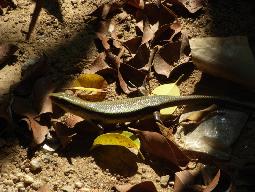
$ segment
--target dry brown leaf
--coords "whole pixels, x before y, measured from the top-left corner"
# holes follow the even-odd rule
[[[154,35],[158,28],[158,22],[157,22],[153,25],[150,24],[148,20],[149,19],[144,19],[143,26],[143,33],[142,40],[141,44],[144,44],[150,41],[154,38]]]
[[[193,182],[195,178],[195,174],[194,176],[189,170],[182,170],[184,171],[176,172],[175,175],[174,188],[174,192],[184,192],[186,188],[190,186]]]
[[[75,134],[74,129],[72,129],[65,124],[61,122],[53,122],[53,126],[58,139],[59,139],[60,142],[63,148],[64,148],[69,145],[72,141],[72,138],[74,135]]]
[[[150,50],[147,44],[142,44],[142,45],[138,47],[137,51],[134,57],[129,60],[126,64],[130,65],[131,66],[136,68],[137,69],[146,69],[145,65],[148,63],[150,55]]]
[[[101,42],[103,47],[107,50],[110,49],[111,45],[110,47],[109,40],[111,38],[116,39],[115,26],[113,22],[114,21],[108,20],[104,21],[100,21],[96,34],[98,38]]]
[[[188,164],[189,160],[189,158],[171,141],[166,138],[162,135],[156,132],[144,131],[140,131],[136,130],[137,134],[138,134],[141,141],[142,147],[143,147],[145,151],[170,163],[171,164],[176,166],[180,168],[180,167],[184,167]]]
[[[194,124],[194,123],[196,124],[201,122],[203,118],[205,118],[208,114],[217,109],[217,105],[214,104],[204,109],[183,114],[180,116],[179,123],[190,123]]]
[[[204,192],[212,192],[217,186],[219,182],[221,176],[221,172],[220,169],[212,180],[206,187],[203,191]]]
[[[127,3],[128,4],[136,8],[140,9],[144,9],[144,1],[142,0],[128,0]]]
[[[143,86],[144,80],[146,76],[146,73],[144,73],[133,67],[127,64],[121,63],[119,66],[118,73],[118,77],[120,86],[122,89],[126,94],[130,94],[130,93],[138,90],[138,88]]]
[[[158,74],[163,75],[167,77],[169,77],[169,75],[171,71],[173,68],[173,64],[178,61],[180,57],[180,53],[181,43],[179,42],[175,42],[173,43],[168,43],[162,47],[160,49],[156,54],[154,58],[153,64],[155,72]]]
[[[33,100],[33,104],[35,108],[40,115],[46,113],[50,114],[53,112],[52,109],[52,104],[51,100],[48,95],[54,91],[57,85],[57,84],[50,76],[46,76],[39,79],[35,82],[32,95]]]
[[[104,52],[102,54],[101,52],[98,56],[93,62],[89,68],[84,70],[84,73],[92,74],[96,73],[101,75],[105,77],[106,76],[110,74],[111,75],[113,75],[115,72],[115,70],[108,65],[105,61],[106,56]]]
[[[22,118],[20,121],[20,122],[24,122],[27,126],[28,129],[32,131],[33,137],[33,141],[34,139],[35,144],[40,144],[44,141],[47,134],[48,134],[48,130],[49,131],[47,126],[44,126],[40,124],[34,119],[33,115],[31,115],[27,114],[26,117]]]
[[[142,37],[140,36],[133,38],[123,43],[123,44],[128,50],[131,54],[133,56],[137,53],[138,49],[140,46],[142,41]]]
[[[181,24],[177,22],[178,23],[168,24],[162,25],[155,34],[155,36],[151,44],[152,44],[152,46],[158,45],[162,45],[162,46],[168,42],[173,42],[173,40],[176,36],[178,34],[181,32]]]
[[[157,190],[155,186],[152,181],[143,181],[143,182],[133,185],[129,184],[119,185],[120,186],[115,186],[115,189],[119,192],[157,192]]]
[[[3,43],[1,44],[0,45],[0,68],[4,66],[1,66],[6,63],[7,61],[8,63],[8,61],[18,49],[18,47],[16,45],[8,43]]]

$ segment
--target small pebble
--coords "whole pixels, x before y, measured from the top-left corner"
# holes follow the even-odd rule
[[[163,187],[167,187],[170,177],[169,175],[164,175],[166,176],[161,176],[160,181],[160,185]]]
[[[11,180],[5,180],[4,179],[3,184],[10,186],[14,185],[13,181]]]
[[[75,183],[75,187],[79,189],[82,188],[83,184],[79,181]]]
[[[16,188],[18,188],[19,189],[24,187],[24,183],[22,182],[20,182],[16,184]]]
[[[33,171],[40,171],[42,169],[41,166],[39,159],[34,159],[30,161],[30,169]]]
[[[25,175],[24,178],[24,183],[29,185],[33,183],[34,181],[34,180],[31,176],[27,175]]]

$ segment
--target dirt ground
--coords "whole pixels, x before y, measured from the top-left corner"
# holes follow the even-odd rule
[[[9,11],[0,17],[0,42],[9,42],[18,45],[17,60],[1,69],[0,86],[0,91],[6,94],[9,90],[9,85],[20,81],[22,66],[30,60],[43,53],[47,54],[52,64],[51,72],[58,78],[67,79],[82,72],[97,57],[97,49],[94,42],[95,35],[93,30],[94,24],[87,15],[104,2],[97,0],[60,0],[64,23],[60,23],[55,17],[43,10],[40,15],[30,40],[25,40],[25,33],[28,28],[35,4],[28,0],[18,0],[16,9]],[[27,149],[22,147],[15,138],[4,138],[0,136],[0,191],[7,192],[20,191],[37,191],[43,184],[48,184],[53,191],[64,191],[68,192],[77,191],[110,191],[114,185],[128,183],[134,184],[149,180],[153,181],[159,191],[172,191],[172,184],[165,184],[165,179],[173,180],[173,174],[165,166],[158,164],[152,165],[141,161],[134,165],[123,164],[119,166],[119,170],[112,171],[105,166],[105,162],[114,164],[115,162],[110,160],[100,163],[95,156],[80,155],[72,156],[64,156],[55,152],[51,153],[42,149],[36,151],[34,155],[30,157]],[[218,1],[209,1],[203,9],[194,15],[185,15],[179,16],[183,28],[190,37],[245,35],[248,36],[252,50],[255,51],[255,7],[251,1],[232,0]],[[252,191],[252,186],[245,185],[246,181],[254,177],[255,161],[255,147],[254,136],[255,116],[253,116],[235,146],[233,152],[235,159],[245,159],[245,163],[251,167],[249,172],[244,171],[244,175],[240,175],[238,191]],[[221,80],[201,74],[198,70],[194,70],[187,79],[181,82],[180,86],[182,94],[202,93],[206,90],[208,94],[216,91],[226,95],[234,95],[241,96],[247,94],[233,87],[231,83],[221,83]],[[135,21],[130,15],[118,15],[114,18],[118,24],[117,35],[123,40],[127,40],[135,34]],[[115,91],[115,84],[111,84],[107,97],[109,99],[126,97],[122,95],[117,95]],[[199,87],[194,86],[199,80],[203,80]],[[39,166],[39,171],[33,171],[33,166]],[[159,80],[154,78],[153,82],[157,85]]]

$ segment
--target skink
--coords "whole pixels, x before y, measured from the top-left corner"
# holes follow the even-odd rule
[[[166,107],[185,105],[194,104],[208,104],[210,103],[234,105],[234,106],[243,107],[255,110],[255,104],[243,102],[229,98],[220,97],[216,96],[192,95],[188,96],[166,96],[162,95],[152,96],[147,96],[137,97],[120,100],[113,101],[91,102],[83,100],[77,97],[66,94],[67,93],[60,93],[53,93],[49,95],[54,103],[66,111],[87,119],[94,120],[105,123],[115,123],[130,122],[147,118],[147,117],[152,116],[153,112],[154,112]]]

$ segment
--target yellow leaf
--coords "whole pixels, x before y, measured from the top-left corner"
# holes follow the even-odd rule
[[[85,100],[96,101],[100,101],[104,99],[106,95],[106,91],[103,90],[107,87],[107,83],[105,79],[101,76],[97,74],[81,74],[75,79],[71,82],[68,89],[76,90],[75,91],[76,95],[81,98]]]
[[[116,145],[125,147],[137,155],[140,150],[140,142],[139,138],[132,133],[131,132],[123,131],[117,131],[119,132],[114,132],[103,134],[99,136],[94,140],[91,150],[98,146],[103,145]]]
[[[73,87],[77,87],[94,88],[101,89],[106,87],[107,85],[107,83],[105,79],[101,76],[97,74],[80,74],[73,82],[72,88]]]
[[[178,82],[182,77],[182,75],[176,82],[168,84],[164,84],[157,87],[152,91],[152,95],[165,95],[176,96],[180,96],[180,91],[177,85],[176,85]],[[163,116],[171,115],[176,110],[177,106],[173,106],[175,107],[171,107],[165,108],[160,110],[160,114]]]

